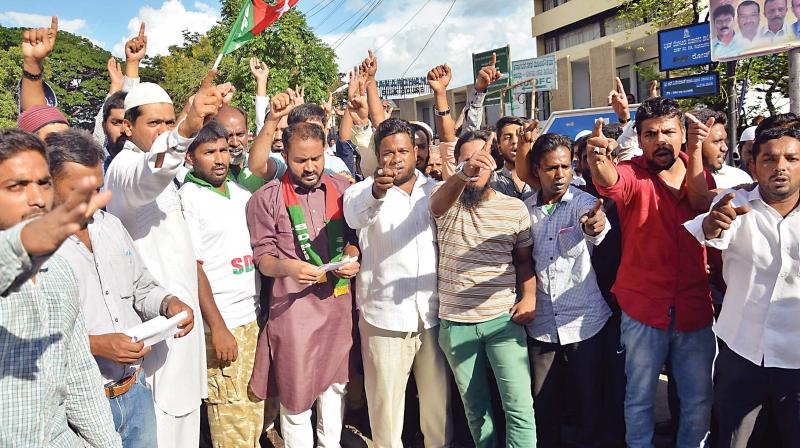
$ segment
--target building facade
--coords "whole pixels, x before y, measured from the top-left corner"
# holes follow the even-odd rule
[[[656,34],[652,32],[649,24],[644,23],[629,29],[626,22],[619,17],[620,6],[623,2],[619,0],[534,0],[534,15],[531,20],[532,34],[535,39],[539,56],[554,54],[557,60],[558,80],[558,90],[536,94],[539,119],[548,117],[551,112],[572,109],[606,106],[609,91],[615,87],[615,77],[620,77],[627,93],[633,93],[637,102],[647,96],[649,83],[640,72],[658,71],[658,47]]]

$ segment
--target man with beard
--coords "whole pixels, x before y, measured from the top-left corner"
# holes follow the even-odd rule
[[[122,447],[108,404],[103,397],[99,370],[90,352],[86,329],[80,311],[77,281],[67,261],[53,254],[70,235],[80,229],[94,212],[108,201],[109,193],[93,195],[97,178],[83,178],[65,202],[51,210],[53,197],[52,180],[48,168],[44,144],[37,137],[16,129],[2,129],[0,133],[0,218],[0,334],[0,403],[0,439],[4,446],[115,447]]]
[[[515,167],[517,148],[519,142],[518,135],[519,130],[525,126],[525,122],[522,118],[510,116],[500,118],[494,127],[497,133],[497,148],[503,160],[503,166],[501,170],[493,172],[489,182],[490,187],[496,191],[523,201],[533,195],[532,188],[518,177]]]
[[[427,176],[433,179],[438,181],[442,181],[443,179],[442,173],[443,169],[443,165],[441,156],[440,151],[438,147],[431,147],[430,152],[429,159],[426,168],[424,172]]]
[[[736,35],[734,30],[735,18],[735,10],[732,4],[724,4],[715,8],[712,14],[712,23],[714,27],[714,33],[715,39],[713,43],[713,50],[715,57],[726,58],[737,56],[745,50],[740,37]]]
[[[745,0],[738,5],[736,10],[738,27],[742,38],[748,42],[752,42],[758,38],[758,31],[760,20],[761,7],[758,3],[752,0]]]
[[[787,0],[764,0],[764,15],[767,20],[767,25],[760,29],[759,36],[770,43],[780,43],[794,38],[794,34],[789,24],[785,22],[785,18],[788,11],[787,4]]]
[[[634,448],[651,446],[654,429],[654,406],[659,375],[666,360],[670,360],[680,403],[679,425],[676,444],[680,446],[701,446],[708,432],[711,403],[711,366],[715,350],[714,337],[710,326],[713,315],[704,249],[680,224],[696,216],[687,196],[687,156],[680,151],[685,134],[684,115],[675,100],[658,97],[648,99],[641,104],[635,116],[635,126],[643,155],[615,166],[611,154],[613,148],[605,137],[595,136],[589,139],[588,162],[594,184],[600,194],[615,200],[619,214],[623,240],[621,263],[613,291],[622,310],[621,339],[626,351],[626,387],[625,412],[627,445]]]
[[[358,290],[356,294],[367,400],[374,445],[387,448],[401,446],[408,375],[413,371],[420,398],[420,423],[426,446],[450,446],[452,437],[452,420],[449,415],[450,403],[449,373],[445,359],[438,345],[439,326],[438,315],[439,306],[436,281],[437,259],[434,229],[429,210],[429,198],[436,181],[423,175],[415,166],[418,156],[414,143],[416,137],[413,126],[403,120],[391,118],[380,124],[375,134],[379,165],[374,175],[346,190],[344,198],[344,215],[349,225],[357,231],[363,256],[357,280]]]
[[[102,210],[98,210],[87,224],[69,237],[57,253],[68,261],[76,276],[80,298],[80,306],[89,336],[90,349],[100,370],[104,384],[104,392],[110,406],[116,428],[122,439],[124,448],[149,448],[157,445],[156,422],[152,393],[145,382],[145,375],[141,370],[142,359],[152,350],[141,341],[135,343],[123,332],[160,315],[169,318],[185,310],[189,316],[181,323],[180,337],[190,332],[194,321],[192,309],[158,285],[143,264],[128,233],[117,218]],[[102,188],[102,175],[103,150],[87,131],[68,130],[50,135],[46,140],[49,166],[54,183],[54,204],[65,203],[85,176],[94,176],[97,182],[95,188]]]
[[[256,275],[245,215],[245,208],[251,194],[229,177],[231,144],[238,141],[219,121],[219,116],[205,125],[188,148],[187,160],[193,167],[180,191],[181,198],[197,262],[206,274],[220,319],[212,318],[207,312],[205,316],[207,324],[206,343],[208,378],[208,418],[212,442],[216,446],[258,447],[264,421],[264,402],[246,392],[253,367],[258,332],[259,300]],[[241,116],[236,109],[230,108],[234,113],[222,115],[223,121],[230,123],[232,116]]]
[[[713,117],[713,124],[708,130],[708,136],[702,143],[702,155],[703,167],[712,174],[716,187],[720,189],[728,189],[739,185],[752,183],[752,178],[745,172],[724,162],[728,152],[727,139],[728,135],[726,130],[727,124],[727,118],[724,113],[705,108],[692,111],[692,115],[701,123],[706,123]]]
[[[141,83],[133,88],[125,98],[124,132],[127,140],[123,149],[112,161],[106,173],[106,188],[115,192],[107,210],[119,218],[130,234],[138,251],[149,271],[158,282],[186,302],[194,311],[196,330],[185,337],[168,341],[168,351],[149,357],[160,364],[151,366],[146,358],[143,366],[149,383],[153,388],[158,431],[158,441],[160,446],[183,447],[198,447],[201,399],[207,395],[206,365],[203,335],[203,319],[211,319],[216,316],[205,313],[216,308],[210,293],[198,294],[198,281],[207,282],[205,275],[195,262],[193,248],[175,180],[184,163],[187,149],[206,119],[216,114],[222,103],[222,93],[211,83],[217,71],[211,71],[203,81],[183,119],[177,123],[171,99],[160,86],[150,83]]]
[[[287,446],[314,447],[314,436],[311,424],[311,406],[317,402],[317,438],[319,446],[339,446],[343,420],[343,400],[349,377],[349,359],[352,346],[352,296],[349,281],[359,272],[359,252],[353,231],[347,226],[342,213],[342,195],[351,183],[340,175],[323,173],[325,154],[325,137],[322,127],[316,124],[301,122],[288,126],[283,136],[287,169],[282,178],[272,180],[254,194],[247,205],[246,213],[253,251],[253,262],[261,274],[272,279],[269,319],[259,339],[250,389],[257,397],[278,396],[280,403],[280,426]],[[344,263],[327,272],[321,266],[338,262]]]
[[[430,210],[436,221],[439,250],[438,284],[440,329],[439,342],[453,372],[464,406],[473,441],[479,448],[494,447],[496,441],[487,368],[493,369],[506,419],[506,446],[535,446],[535,423],[533,417],[530,370],[524,326],[534,320],[536,300],[536,279],[533,269],[529,212],[520,200],[495,192],[487,183],[496,166],[490,154],[495,135],[484,132],[468,132],[459,139],[455,147],[455,156],[459,162],[455,173],[445,182],[434,188],[430,201]]]
[[[570,185],[572,175],[573,143],[568,137],[557,134],[543,134],[534,144],[532,152],[533,172],[541,187],[526,203],[531,217],[533,243],[533,260],[537,275],[536,316],[532,323],[527,325],[529,355],[534,381],[533,393],[538,447],[561,447],[561,420],[564,386],[574,389],[577,400],[577,446],[589,446],[600,439],[603,403],[602,387],[603,331],[611,313],[600,291],[591,262],[592,247],[600,244],[610,229],[602,208],[602,201]]]
[[[423,122],[411,122],[410,124],[414,132],[414,139],[417,156],[416,163],[416,169],[424,173],[430,158],[430,150],[433,143],[433,132],[429,125]]]
[[[798,285],[795,279],[800,261],[797,249],[800,244],[800,214],[797,209],[800,198],[800,131],[793,129],[771,129],[759,135],[754,144],[754,175],[759,185],[750,191],[744,189],[728,190],[718,196],[710,211],[684,225],[701,243],[722,250],[724,262],[724,277],[729,286],[725,298],[725,305],[714,329],[720,341],[715,368],[715,400],[718,446],[746,446],[753,433],[754,424],[764,405],[771,406],[783,446],[800,446],[800,360],[796,348],[800,340],[796,322],[800,306]]]

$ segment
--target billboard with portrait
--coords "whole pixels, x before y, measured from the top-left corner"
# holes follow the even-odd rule
[[[800,0],[710,0],[711,56],[713,61],[726,61],[785,51],[794,48],[800,47]]]

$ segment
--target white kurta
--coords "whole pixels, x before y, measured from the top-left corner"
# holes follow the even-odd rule
[[[176,129],[163,133],[157,138],[149,152],[144,152],[129,141],[111,163],[106,173],[105,187],[114,193],[107,210],[119,218],[130,234],[140,255],[151,274],[168,292],[176,296],[194,310],[195,322],[193,330],[185,337],[167,340],[168,350],[153,351],[144,361],[143,366],[148,382],[152,384],[155,404],[164,413],[175,416],[184,416],[199,408],[203,397],[207,397],[206,359],[203,322],[198,299],[198,280],[194,253],[178,190],[173,180],[183,164],[185,154],[192,139],[181,138]],[[160,169],[155,166],[157,155],[164,153],[164,160]]]

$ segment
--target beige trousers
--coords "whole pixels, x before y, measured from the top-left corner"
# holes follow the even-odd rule
[[[420,424],[426,448],[439,448],[449,446],[452,439],[452,419],[450,413],[450,371],[445,358],[438,345],[438,326],[425,330],[420,322],[420,331],[407,333],[385,330],[372,326],[359,314],[359,323],[366,392],[373,443],[376,448],[400,448],[405,409],[405,393],[409,375],[413,371],[418,389],[420,405]]]

